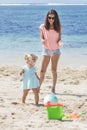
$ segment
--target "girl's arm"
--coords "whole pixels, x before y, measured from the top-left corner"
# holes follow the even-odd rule
[[[24,70],[22,69],[19,74],[20,76],[20,81],[24,80],[23,79],[22,77],[21,79],[22,74],[23,76]]]
[[[24,72],[24,70],[22,69],[19,74],[21,77]]]

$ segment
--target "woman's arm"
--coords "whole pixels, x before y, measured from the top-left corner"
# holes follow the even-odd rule
[[[43,33],[43,32],[40,28],[40,35],[41,41],[44,45],[45,39]]]
[[[61,39],[61,31],[59,34],[59,42]]]
[[[58,38],[58,42],[61,41],[61,28],[59,34]]]
[[[38,80],[40,80],[40,78],[38,76],[36,72],[35,73],[35,74]]]
[[[58,42],[59,46],[62,47],[64,46],[64,44],[61,39],[61,29],[60,29]]]
[[[47,36],[45,28],[41,29],[43,28],[40,28],[40,35],[41,41],[44,45],[47,41]]]
[[[64,45],[64,44],[61,39],[58,43],[59,45],[59,47],[63,47]]]

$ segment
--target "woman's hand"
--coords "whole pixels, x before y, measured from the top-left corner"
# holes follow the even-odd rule
[[[41,41],[44,45],[47,41],[47,39],[41,39]]]
[[[59,43],[58,41],[59,47],[63,47],[64,45],[64,44],[60,39]]]

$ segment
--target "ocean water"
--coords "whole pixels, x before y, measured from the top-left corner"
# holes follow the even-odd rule
[[[48,10],[52,9],[56,9],[59,15],[62,27],[62,39],[64,43],[64,47],[60,49],[62,50],[61,51],[64,56],[68,55],[77,56],[81,56],[87,58],[87,5],[55,5],[57,6],[51,5],[50,6],[44,5],[33,5],[25,6],[21,5],[23,6],[0,6],[0,56],[5,55],[19,55],[27,53],[31,53],[31,52],[36,54],[41,55],[42,47],[41,40],[40,42],[40,37],[39,26],[44,22],[46,14],[47,14]]]

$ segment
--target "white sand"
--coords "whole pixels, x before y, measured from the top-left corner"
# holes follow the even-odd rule
[[[87,130],[87,68],[85,67],[81,67],[77,68],[73,67],[63,67],[59,66],[58,74],[58,78],[57,82],[56,91],[59,102],[60,103],[64,105],[64,113],[69,115],[75,112],[75,113],[84,112],[85,114],[79,118],[75,119],[74,118],[70,119],[65,118],[61,121],[57,120],[48,120],[47,115],[46,107],[43,106],[43,102],[44,98],[47,94],[51,92],[52,77],[50,69],[50,65],[49,67],[46,74],[45,79],[40,92],[40,100],[39,105],[37,108],[34,104],[34,99],[32,91],[30,93],[27,98],[26,103],[24,106],[21,102],[22,90],[20,89],[21,83],[19,80],[19,76],[18,75],[20,68],[19,66],[13,65],[9,64],[11,65],[1,65],[0,68],[0,130]],[[37,63],[38,69],[38,75],[39,73],[39,62],[40,64],[39,60]]]

